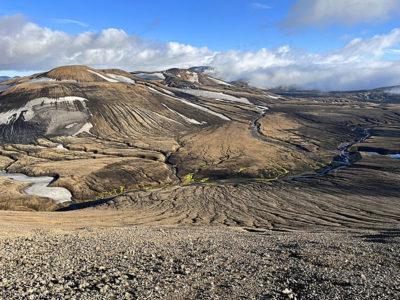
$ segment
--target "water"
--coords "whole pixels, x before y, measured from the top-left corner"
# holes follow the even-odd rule
[[[390,157],[396,159],[400,159],[400,154],[389,154],[387,155],[381,154],[377,152],[368,152],[364,151],[364,153],[376,155],[382,155]]]
[[[372,136],[371,135],[369,129],[364,130],[364,136],[363,136],[357,140],[358,141],[348,143],[344,145],[337,147],[340,152],[338,156],[332,161],[338,165],[336,166],[330,166],[321,172],[316,174],[309,174],[292,177],[292,179],[303,178],[311,178],[320,177],[347,167],[352,165],[353,163],[351,159],[350,154],[347,152],[350,147],[355,144],[364,142],[367,139]]]

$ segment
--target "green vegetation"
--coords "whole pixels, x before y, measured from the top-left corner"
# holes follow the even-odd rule
[[[190,173],[187,174],[184,178],[184,182],[181,184],[185,185],[190,184],[195,182],[194,177],[194,175],[200,172],[202,168],[206,168],[211,167],[206,164],[199,168],[195,169],[194,172]],[[209,179],[207,177],[205,180],[203,179],[199,182],[203,182]]]
[[[193,177],[195,173],[194,172],[192,173],[187,174],[184,178],[185,178],[185,182],[184,180],[183,185],[186,185],[194,182]]]
[[[110,198],[115,197],[124,193],[125,192],[125,188],[124,186],[120,186],[119,190],[117,189],[116,188],[111,191],[104,191],[97,196],[96,199],[97,200],[101,200]]]
[[[246,169],[248,168],[245,167],[243,167],[239,169],[237,173],[240,173]]]
[[[272,167],[272,172],[269,173],[273,176],[266,179],[263,173],[261,173],[259,178],[254,178],[250,180],[259,181],[275,181],[282,177],[283,176],[289,173],[289,171],[285,168],[279,165],[276,166],[278,167]]]

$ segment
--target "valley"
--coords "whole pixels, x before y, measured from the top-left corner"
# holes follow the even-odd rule
[[[234,82],[228,83],[194,70],[174,69],[158,72],[127,72],[120,70],[98,70],[83,66],[70,66],[0,83],[0,191],[1,261],[5,268],[0,269],[0,297],[12,297],[16,289],[21,297],[63,297],[77,295],[87,300],[99,295],[134,299],[139,297],[184,299],[242,297],[288,299],[302,298],[319,299],[319,295],[370,298],[399,296],[400,160],[400,105],[382,91],[375,91],[373,102],[354,92],[314,96],[307,92],[287,93],[262,90]]]
[[[344,96],[340,101],[329,98],[322,104],[311,99],[289,96],[281,96],[250,87],[238,87],[210,77],[200,72],[176,69],[151,74],[129,73],[119,70],[96,70],[81,66],[57,68],[46,73],[6,81],[0,85],[7,87],[0,95],[2,124],[1,167],[8,173],[20,173],[30,176],[53,176],[50,186],[71,193],[70,201],[54,201],[40,192],[36,195],[22,195],[20,186],[28,183],[0,176],[1,184],[6,187],[0,205],[4,209],[33,210],[66,210],[107,202],[102,200],[123,198],[153,190],[167,191],[172,188],[179,194],[186,186],[209,187],[216,185],[243,185],[246,190],[253,183],[275,183],[324,176],[341,169],[362,160],[361,151],[378,149],[372,146],[381,142],[390,153],[399,153],[399,137],[394,134],[399,126],[400,107],[391,103],[360,102]]]

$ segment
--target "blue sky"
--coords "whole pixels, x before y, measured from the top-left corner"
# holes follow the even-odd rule
[[[61,64],[86,64],[96,67],[119,67],[127,70],[142,69],[161,69],[175,66],[186,67],[195,64],[206,64],[214,66],[218,75],[228,80],[245,79],[260,87],[283,86],[301,86],[307,88],[331,89],[328,73],[333,71],[337,77],[355,69],[359,70],[364,64],[368,66],[361,81],[357,73],[337,82],[338,87],[344,89],[374,87],[379,84],[397,84],[400,53],[399,48],[400,34],[396,30],[400,25],[400,0],[371,0],[362,2],[358,0],[275,0],[255,1],[235,0],[137,1],[116,0],[112,1],[39,1],[13,0],[0,3],[0,75],[11,74],[21,74],[48,69]],[[392,76],[385,74],[382,68],[376,64],[392,68]]]
[[[297,1],[291,0],[248,1],[244,0],[206,0],[132,1],[124,0],[102,1],[82,1],[14,0],[1,4],[0,15],[8,15],[23,14],[31,21],[43,27],[64,31],[75,35],[85,31],[99,32],[106,28],[114,28],[123,29],[127,34],[138,35],[146,39],[155,40],[166,42],[174,41],[198,47],[206,46],[216,51],[234,49],[240,50],[278,47],[284,44],[289,45],[293,48],[304,48],[314,52],[324,51],[342,46],[348,39],[360,36],[368,37],[378,33],[386,33],[396,26],[396,20],[374,24],[363,23],[352,26],[328,26],[322,30],[317,28],[305,28],[293,33],[287,32],[278,25],[287,16],[290,5]]]
[[[141,1],[114,0],[110,1],[48,1],[44,0],[35,1],[17,0],[7,2],[1,5],[0,14],[5,15],[23,14],[33,22],[41,26],[76,34],[86,30],[98,32],[106,28],[121,28],[129,34],[137,34],[144,38],[158,40],[166,42],[174,41],[199,47],[206,46],[216,50],[238,49],[245,48],[257,48],[278,45],[282,37],[274,24],[284,17],[289,5],[292,1],[271,1],[259,2],[247,1],[233,0],[227,1],[215,0],[195,1],[197,0]],[[63,23],[56,19],[74,20],[82,23],[80,27],[78,23]],[[294,36],[290,38],[296,43],[302,44],[301,39],[296,39]]]

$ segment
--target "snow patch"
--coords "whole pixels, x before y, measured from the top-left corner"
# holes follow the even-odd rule
[[[180,89],[177,88],[175,89],[185,93],[193,95],[212,99],[222,101],[226,101],[237,102],[247,104],[251,104],[248,100],[248,99],[242,97],[240,98],[230,95],[219,92],[208,91],[204,90],[197,89],[183,88],[185,89],[180,88]]]
[[[230,121],[230,118],[229,118],[222,114],[216,112],[204,107],[190,102],[184,99],[167,95],[164,94],[154,89],[150,88],[148,88],[155,92],[165,96],[181,102],[189,106],[191,106],[208,113],[216,116],[224,120]]]
[[[31,83],[42,82],[52,82],[56,81],[56,79],[45,77],[40,77],[38,78],[33,78],[25,82],[19,84]]]
[[[90,122],[86,123],[85,123],[76,133],[72,135],[74,137],[84,132],[89,133],[87,134],[93,135],[90,133],[90,129],[94,127],[93,126]]]
[[[194,119],[192,119],[183,115],[176,111],[171,109],[166,105],[165,104],[161,104],[165,107],[170,111],[176,114],[182,118],[188,123],[199,125],[203,125],[208,123],[205,122],[204,121],[200,122]]]
[[[161,81],[165,79],[165,77],[162,73],[158,72],[154,73],[141,73],[133,74],[136,76],[143,79],[148,80]]]
[[[56,150],[57,149],[68,151],[70,150],[66,148],[62,145],[64,144],[59,144],[56,146]]]
[[[169,95],[174,96],[176,95],[172,92],[168,90],[161,88],[160,88],[163,92]]]
[[[155,89],[151,87],[147,86],[148,89],[152,91],[157,93],[162,94],[162,93]]]
[[[280,97],[279,96],[267,95],[267,97],[274,99],[280,99]]]
[[[57,80],[57,82],[66,82],[69,83],[67,82],[72,83],[77,83],[78,81],[74,79],[65,79],[61,80]]]
[[[39,108],[45,105],[52,105],[56,103],[65,102],[71,102],[78,101],[83,102],[88,100],[82,97],[70,96],[66,97],[56,98],[50,98],[44,97],[31,100],[22,107],[4,112],[0,112],[0,124],[8,124],[20,116],[20,114],[24,112],[24,117],[25,121],[29,121],[34,117],[35,113],[35,108]]]
[[[232,85],[228,83],[218,79],[208,76],[207,75],[208,79],[211,79],[209,80],[213,81],[218,84],[229,86],[233,86]]]
[[[116,83],[120,81],[113,79],[112,79],[105,76],[92,70],[90,70],[88,69],[87,71],[100,77],[105,80],[109,82]]]
[[[72,196],[69,190],[61,187],[47,187],[54,179],[53,177],[44,176],[36,177],[31,177],[21,173],[8,173],[3,170],[0,174],[1,177],[5,177],[14,181],[27,183],[31,183],[33,184],[21,191],[24,194],[31,195],[35,195],[39,196],[53,199],[57,204],[71,201]]]
[[[180,125],[185,126],[185,125],[180,122],[179,122],[175,120],[160,114],[156,113],[156,114],[162,118],[166,119],[167,120]]]
[[[71,128],[77,124],[78,123],[72,123],[65,126],[66,130],[67,129]]]
[[[132,84],[135,84],[135,81],[134,80],[130,78],[125,76],[119,75],[108,73],[107,72],[107,76],[108,76],[120,82]]]
[[[175,94],[174,93],[159,87],[164,93],[169,95],[171,96],[175,96]],[[148,87],[148,89],[154,92],[161,94],[164,94],[159,91],[151,87]]]
[[[255,106],[257,109],[262,111],[269,110],[269,108],[264,106]]]

